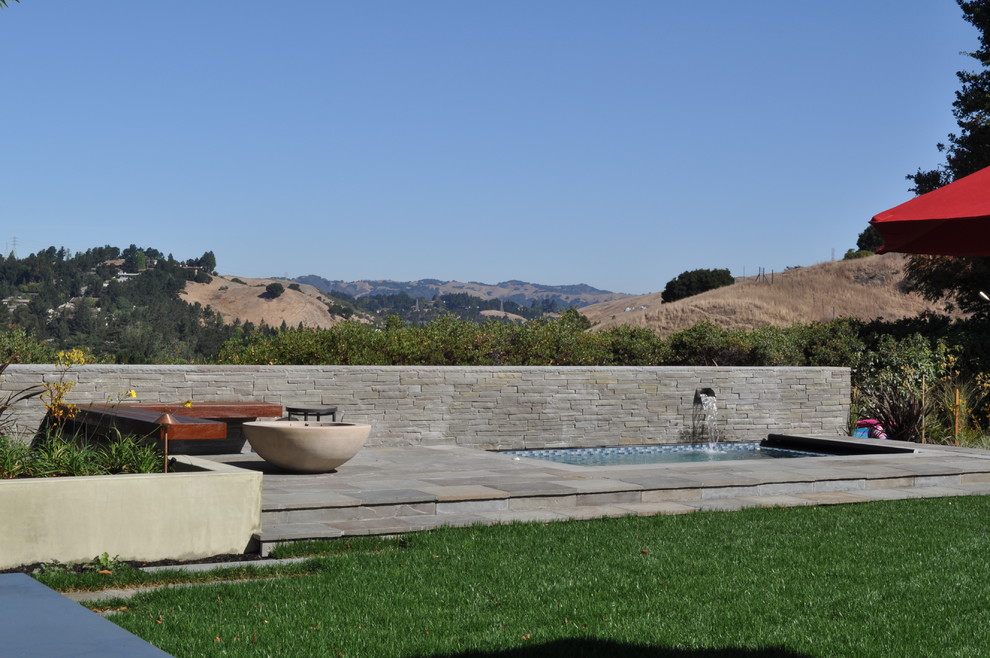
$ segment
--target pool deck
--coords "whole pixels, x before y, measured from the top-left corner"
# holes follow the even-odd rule
[[[705,510],[736,510],[749,507],[783,507],[990,494],[990,451],[861,439],[841,439],[859,445],[903,446],[916,451],[911,453],[617,466],[574,466],[448,445],[365,449],[333,473],[313,475],[286,474],[275,470],[253,453],[216,456],[216,460],[264,473],[261,533],[256,537],[262,556],[281,542],[355,535],[388,535],[427,530],[439,527],[531,521],[544,522],[635,515],[679,514]]]

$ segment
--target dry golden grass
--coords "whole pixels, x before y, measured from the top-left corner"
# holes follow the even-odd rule
[[[229,324],[238,318],[242,323],[251,322],[257,326],[263,323],[278,328],[284,321],[288,327],[295,327],[302,323],[305,327],[328,328],[343,320],[330,314],[327,306],[322,300],[325,296],[313,286],[300,285],[301,292],[288,289],[288,281],[273,279],[254,279],[240,278],[244,283],[233,282],[233,276],[214,276],[211,283],[205,285],[188,281],[181,297],[190,304],[198,302],[204,307],[208,305],[222,315],[224,321]],[[282,284],[286,289],[278,298],[270,299],[264,296],[266,285],[275,282]]]
[[[943,312],[941,304],[928,303],[919,294],[903,292],[903,269],[907,258],[899,253],[853,260],[829,262],[773,274],[764,280],[751,277],[736,280],[735,284],[661,306],[661,293],[654,293],[580,308],[598,330],[623,325],[649,328],[664,336],[687,328],[705,318],[723,327],[749,329],[764,325],[787,326],[797,323],[827,322],[837,317],[852,317],[868,321],[875,319],[894,320],[916,316],[923,311]]]
[[[525,323],[527,319],[522,316],[504,311],[492,310],[481,310],[480,315],[485,318],[495,318],[508,320],[514,322]]]

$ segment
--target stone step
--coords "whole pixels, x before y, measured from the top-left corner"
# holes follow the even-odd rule
[[[701,498],[694,500],[639,502],[617,502],[595,505],[550,505],[520,509],[468,510],[464,513],[421,513],[406,515],[336,518],[267,525],[263,531],[255,536],[262,555],[267,557],[278,544],[304,540],[333,539],[348,536],[405,534],[449,526],[491,525],[518,522],[548,522],[630,516],[647,516],[681,514],[702,511],[731,511],[756,507],[789,507],[817,505],[849,504],[875,501],[977,495],[990,495],[990,481],[946,486],[911,486],[896,488],[837,490],[769,495],[748,495]]]
[[[644,489],[631,487],[627,484],[610,482],[599,490],[590,487],[587,491],[555,495],[537,492],[515,495],[490,490],[454,496],[437,495],[405,490],[363,492],[360,498],[339,496],[317,497],[290,503],[262,505],[262,526],[266,531],[285,526],[323,524],[351,528],[358,522],[372,526],[380,519],[459,516],[525,512],[533,510],[551,510],[563,514],[580,514],[580,508],[661,504],[680,504],[695,505],[719,499],[749,498],[773,500],[842,492],[860,493],[868,497],[875,496],[877,491],[920,489],[931,492],[934,487],[982,490],[990,487],[990,479],[981,477],[965,478],[958,475],[919,476],[908,478],[888,478],[880,480],[853,478],[764,483],[749,485],[717,484],[687,488]],[[349,531],[344,534],[364,534]]]

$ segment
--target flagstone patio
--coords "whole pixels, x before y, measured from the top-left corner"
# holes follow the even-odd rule
[[[282,474],[252,453],[218,456],[213,459],[264,473],[261,533],[256,537],[263,556],[280,542],[354,535],[397,534],[448,526],[506,523],[516,521],[555,521],[631,515],[679,514],[705,510],[735,510],[747,507],[777,507],[853,503],[883,500],[990,494],[990,451],[885,441],[883,446],[901,446],[916,451],[908,453],[626,466],[574,466],[454,446],[426,446],[365,449],[333,473],[314,475]],[[876,443],[866,439],[842,439],[861,446]]]

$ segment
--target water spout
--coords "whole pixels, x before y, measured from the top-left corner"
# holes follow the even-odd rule
[[[699,443],[706,442],[711,445],[717,444],[718,440],[717,413],[717,402],[714,390],[710,388],[701,388],[696,390],[693,403],[692,426],[692,441]]]

